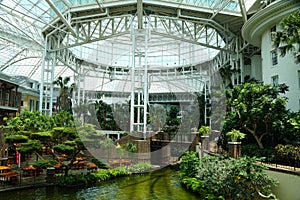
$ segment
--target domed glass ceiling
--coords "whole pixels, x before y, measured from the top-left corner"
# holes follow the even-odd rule
[[[68,29],[64,27],[74,28],[72,24],[68,24],[74,16],[70,16],[69,13],[79,13],[88,12],[92,9],[98,9],[99,13],[90,13],[89,16],[98,15],[107,12],[108,8],[111,15],[106,16],[108,21],[112,16],[132,15],[132,12],[136,12],[134,5],[138,2],[135,0],[59,0],[2,0],[0,4],[0,52],[2,56],[0,62],[0,70],[10,75],[24,75],[36,80],[40,80],[42,61],[45,46],[44,31],[50,27],[54,30],[64,32]],[[149,21],[148,25],[149,29],[156,29],[150,33],[148,47],[148,58],[149,70],[168,69],[187,66],[193,66],[206,61],[210,60],[215,57],[219,50],[205,46],[199,44],[208,43],[207,38],[197,38],[197,42],[188,40],[186,36],[194,30],[188,22],[180,21],[176,24],[174,21],[171,28],[171,23],[167,23],[162,22],[155,24],[159,18],[155,17],[156,12],[160,15],[165,15],[165,18],[160,20],[176,20],[178,16],[177,10],[182,9],[197,13],[202,12],[201,16],[196,16],[207,20],[207,24],[217,22],[219,25],[221,19],[231,22],[238,21],[238,28],[242,22],[242,18],[239,4],[239,0],[178,0],[150,1],[144,0],[145,10]],[[84,60],[89,63],[106,68],[115,67],[119,67],[125,69],[130,66],[132,50],[132,33],[128,32],[126,34],[118,35],[89,43],[85,43],[81,45],[75,45],[68,49],[78,58]],[[55,69],[55,79],[59,76],[74,76],[73,70],[61,62],[57,62]],[[203,29],[203,31],[211,31],[204,35],[211,35],[210,45],[218,44],[224,45],[226,44],[216,40],[212,35],[221,33],[207,29]],[[247,11],[256,1],[252,0],[243,0]],[[160,30],[170,30],[172,34],[166,34],[162,35]],[[55,23],[57,20],[64,21],[65,19],[65,24],[59,26]],[[114,26],[123,26],[124,21],[120,21]],[[113,31],[113,28],[107,26],[107,31]],[[77,20],[81,20],[80,15]],[[179,26],[185,26],[184,29]],[[184,15],[188,13],[180,13]],[[217,15],[221,15],[219,19]],[[157,5],[162,5],[161,8]]]

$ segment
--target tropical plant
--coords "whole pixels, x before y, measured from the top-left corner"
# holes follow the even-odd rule
[[[232,130],[226,133],[226,136],[230,138],[231,142],[237,142],[237,141],[242,139],[245,138],[246,134],[243,133],[238,130],[234,129],[232,129]]]
[[[262,196],[272,198],[277,198],[272,192],[271,187],[278,184],[276,180],[266,175],[266,171],[267,167],[261,164],[258,164],[259,159],[255,158],[242,157],[238,159],[221,157],[206,156],[200,159],[197,158],[194,153],[189,152],[181,158],[184,160],[188,160],[189,162],[180,162],[181,176],[181,182],[189,189],[198,193],[200,199],[221,199],[244,200],[258,199]]]
[[[55,163],[57,161],[51,160],[37,160],[39,161],[35,161],[32,165],[37,168],[44,169],[49,168],[47,167],[52,167]]]
[[[53,118],[44,115],[39,111],[29,112],[31,111],[25,110],[22,113],[13,118],[8,118],[7,123],[8,127],[12,134],[13,133],[18,133],[21,131],[28,131],[32,132],[45,131],[51,130],[55,125]]]
[[[177,116],[179,112],[178,108],[175,106],[170,106],[170,108],[168,112],[167,111],[167,115],[166,124],[171,127],[172,126],[177,126],[180,124],[180,120],[177,117]]]
[[[111,106],[106,103],[105,102],[101,100],[102,101],[96,101],[95,104],[96,114],[99,124],[101,128],[101,129],[106,130],[119,130],[119,128],[118,128],[115,120],[114,117]]]
[[[134,145],[134,143],[130,141],[126,143],[126,148],[125,146],[126,151],[134,153],[138,152],[137,151],[137,147],[135,143]]]
[[[58,85],[60,88],[60,94],[57,99],[58,108],[59,112],[61,110],[70,111],[71,107],[71,100],[70,102],[71,95],[74,89],[75,89],[75,85],[74,83],[70,85],[70,77],[68,77],[62,78],[60,75],[53,83],[54,85]]]
[[[211,134],[211,130],[209,126],[202,125],[198,131],[198,133],[202,136],[209,136],[207,135]]]
[[[281,84],[278,86],[272,86],[268,84],[258,84],[249,82],[239,86],[235,86],[232,90],[228,91],[228,96],[227,103],[230,108],[232,108],[233,112],[238,122],[240,127],[252,135],[260,148],[264,148],[262,140],[265,136],[269,135],[271,130],[275,128],[277,124],[281,121],[283,116],[287,114],[286,106],[287,98],[279,95],[286,92],[288,88],[285,84]]]
[[[196,176],[198,173],[200,161],[197,153],[195,152],[189,152],[189,151],[185,153],[181,159],[180,166],[181,177],[196,177]]]
[[[272,33],[274,37],[273,38],[273,44],[274,48],[279,50],[281,56],[285,56],[288,52],[292,52],[294,54],[295,62],[298,63],[300,62],[300,11],[298,11],[286,17],[281,21],[280,25],[282,29],[278,31]]]
[[[274,148],[277,160],[276,161],[281,164],[286,165],[297,167],[300,167],[300,146],[288,144],[287,145],[279,144]]]

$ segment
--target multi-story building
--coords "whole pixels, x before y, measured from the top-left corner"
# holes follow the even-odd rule
[[[242,30],[243,38],[253,45],[258,46],[261,50],[261,55],[256,55],[251,58],[251,70],[247,72],[257,79],[263,81],[263,83],[276,85],[282,83],[284,83],[289,86],[289,90],[286,94],[289,100],[288,101],[287,108],[293,111],[298,111],[300,108],[300,64],[296,63],[292,53],[290,52],[284,57],[280,56],[278,51],[274,50],[272,43],[272,35],[271,33],[281,29],[280,23],[283,18],[300,9],[299,1],[295,0],[284,1],[277,0],[279,1],[272,1],[263,9],[254,14],[244,25]]]
[[[21,93],[19,92],[19,88],[18,84],[9,80],[9,76],[6,75],[2,73],[0,73],[0,124],[3,124],[3,118],[6,117],[15,117],[17,112],[20,112],[21,104]]]
[[[35,111],[39,109],[39,85],[38,81],[36,81],[24,76],[15,76],[10,79],[19,84],[19,90],[22,94],[21,101],[21,111],[27,109],[25,110],[31,111]]]

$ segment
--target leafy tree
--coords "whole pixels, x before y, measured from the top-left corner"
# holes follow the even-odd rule
[[[291,52],[294,54],[295,62],[298,63],[300,62],[300,11],[298,11],[283,19],[280,24],[282,29],[273,33],[274,37],[273,38],[273,43],[274,47],[280,51],[281,56],[285,56],[287,52]]]
[[[178,108],[175,106],[170,106],[170,109],[168,113],[167,112],[167,117],[166,122],[168,126],[177,126],[180,124],[180,120],[177,117],[177,115],[179,112]]]
[[[254,138],[260,149],[264,148],[262,140],[265,136],[270,134],[271,130],[277,126],[282,119],[287,113],[286,107],[287,97],[282,97],[279,95],[285,93],[289,88],[284,84],[279,85],[278,87],[267,84],[246,83],[240,86],[235,86],[232,90],[228,91],[228,98],[227,102],[229,107],[231,107],[239,123],[240,127],[250,133]]]
[[[293,114],[289,120],[288,121],[289,124],[292,125],[293,129],[292,128],[292,133],[290,134],[292,137],[291,139],[296,142],[300,142],[300,111],[299,111],[295,113],[293,113]]]
[[[106,103],[102,101],[96,101],[95,105],[96,113],[97,118],[101,128],[105,130],[118,130],[116,123],[114,119],[114,118],[111,106]]]
[[[5,142],[11,145],[20,143],[24,143],[28,142],[28,137],[24,135],[15,135],[17,134],[11,135],[12,134],[8,135],[5,138]]]
[[[17,149],[21,154],[25,154],[30,155],[30,154],[38,152],[42,147],[42,145],[39,140],[30,140],[26,143],[21,143],[19,147]]]
[[[64,110],[62,110],[60,111],[54,115],[53,114],[53,119],[55,123],[55,126],[60,127],[73,127],[75,126],[74,121],[73,115],[69,112]]]
[[[44,115],[39,111],[29,112],[31,111],[25,110],[22,113],[15,117],[7,120],[7,124],[9,128],[12,133],[17,133],[26,131],[35,132],[41,131],[45,131],[49,130],[55,126],[55,124],[54,120],[50,117]]]

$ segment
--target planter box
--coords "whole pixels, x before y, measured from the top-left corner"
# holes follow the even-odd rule
[[[204,151],[209,151],[209,136],[201,136],[201,157],[205,156],[204,155]]]
[[[234,158],[238,158],[241,157],[241,142],[228,142],[229,148],[229,156]]]

